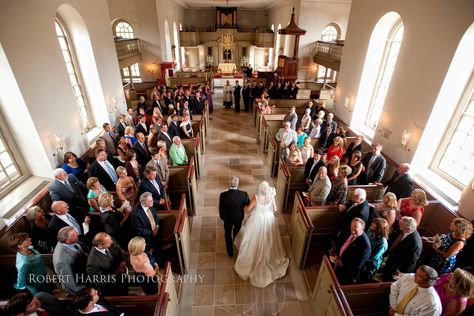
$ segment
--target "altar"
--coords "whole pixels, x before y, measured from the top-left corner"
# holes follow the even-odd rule
[[[219,63],[218,68],[217,67],[218,71],[219,71],[224,74],[233,74],[234,72],[237,68],[235,63]]]

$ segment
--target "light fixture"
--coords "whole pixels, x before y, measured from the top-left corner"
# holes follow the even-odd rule
[[[352,109],[352,105],[351,98],[349,97],[345,97],[344,106],[350,113]]]
[[[405,150],[406,151],[410,151],[410,149],[408,147],[408,143],[411,136],[411,132],[410,134],[407,130],[404,130],[402,133],[400,140],[401,148]]]
[[[59,151],[64,149],[64,143],[62,139],[61,135],[52,133],[54,134],[52,134],[49,135],[49,140],[55,150],[52,155],[55,156],[59,156]]]
[[[110,115],[114,114],[117,110],[118,109],[117,102],[116,98],[109,96],[107,98],[107,105],[109,112]]]
[[[156,68],[154,63],[152,63],[148,65],[147,64],[146,71],[152,75],[153,75],[155,71],[155,67]]]

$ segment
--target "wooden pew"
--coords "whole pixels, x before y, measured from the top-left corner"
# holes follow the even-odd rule
[[[191,157],[189,166],[178,166],[169,168],[170,174],[167,190],[167,192],[170,198],[171,204],[171,209],[178,209],[180,201],[181,195],[184,192],[186,195],[186,202],[187,206],[188,216],[193,216],[197,213],[195,209],[197,196],[197,183],[195,169],[194,157]]]
[[[259,117],[261,118],[257,128],[257,132],[256,136],[257,138],[257,142],[263,144],[263,151],[265,154],[268,143],[267,145],[266,142],[270,131],[274,136],[282,126],[282,122],[285,115],[277,114],[266,114]]]
[[[333,305],[333,295],[331,289],[331,285],[335,289],[340,288],[340,285],[332,268],[327,256],[324,256],[320,267],[317,280],[315,286],[310,295],[310,301],[312,305],[315,316],[323,316],[327,315],[327,309],[334,310],[328,307]],[[338,291],[333,291],[336,293]]]
[[[189,220],[186,202],[186,198],[184,193],[182,193],[180,205],[178,211],[177,218],[174,229],[175,240],[177,247],[180,265],[180,270],[182,275],[188,271],[191,253],[191,241],[190,237],[191,231],[191,224]]]
[[[295,191],[303,191],[305,185],[304,176],[304,166],[292,166],[286,164],[283,158],[280,158],[279,165],[279,171],[277,175],[276,186],[276,190],[277,194],[276,199],[278,209],[285,213],[289,212],[291,209],[291,203],[294,199]]]
[[[391,282],[383,282],[381,283],[355,284],[356,285],[344,285],[340,287],[339,296],[348,316],[359,315],[364,315],[383,316],[388,314],[390,304],[389,301],[390,288]]]
[[[267,154],[266,157],[267,170],[267,174],[270,174],[274,179],[277,175],[278,171],[278,163],[280,158],[279,151],[279,146],[272,134],[271,133],[268,139],[269,143]]]
[[[302,108],[303,110],[297,110],[298,115],[299,113],[303,114],[304,112],[304,108],[305,108],[309,101],[312,101],[316,104],[317,101],[309,99],[273,99],[275,100],[270,100],[269,105],[271,106],[275,105],[274,110],[275,111],[280,111],[276,109],[286,109],[285,114],[289,107],[294,106],[297,108]],[[255,109],[254,113],[254,126],[257,126],[258,120],[259,111]],[[255,101],[254,107],[258,110],[258,102]]]
[[[202,165],[202,156],[200,147],[201,145],[200,137],[198,134],[195,138],[191,139],[182,139],[182,143],[185,148],[187,156],[188,156],[189,160],[193,157],[194,157],[195,167],[196,178],[199,178],[200,174],[200,170]]]
[[[161,282],[159,290],[159,294],[160,310],[158,315],[162,315],[177,316],[179,311],[179,302],[177,294],[181,285],[180,283],[176,282],[172,272],[171,265],[168,261],[165,266],[164,273],[160,278]]]
[[[347,201],[349,201],[352,197],[353,192],[354,193],[355,189],[360,188],[365,190],[367,195],[367,199],[369,203],[373,203],[380,202],[383,198],[383,197],[385,190],[383,187],[375,185],[350,185],[349,187],[348,185]]]

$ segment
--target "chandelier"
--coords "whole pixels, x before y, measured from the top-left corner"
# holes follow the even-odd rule
[[[235,45],[233,37],[233,35],[229,32],[226,34],[222,35],[222,46],[225,51],[231,50],[234,46]]]

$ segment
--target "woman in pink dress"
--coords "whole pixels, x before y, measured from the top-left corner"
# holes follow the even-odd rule
[[[467,298],[474,296],[474,275],[466,270],[458,268],[454,272],[441,275],[434,286],[440,298],[442,306],[442,316],[454,316],[463,312],[467,304]]]
[[[137,187],[133,178],[128,176],[125,167],[121,166],[117,168],[116,172],[119,177],[117,181],[116,188],[117,194],[122,204],[126,201],[130,202],[131,209],[135,206],[137,198]]]

